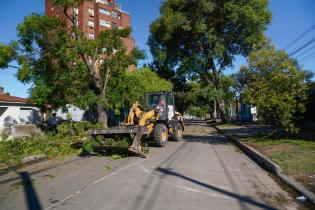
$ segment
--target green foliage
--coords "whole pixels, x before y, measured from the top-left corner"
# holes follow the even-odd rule
[[[153,64],[154,68],[166,78],[170,78],[176,81],[185,82],[187,78],[190,80],[196,77],[212,85],[218,92],[220,89],[221,77],[225,69],[232,66],[233,62],[234,56],[239,55],[247,56],[252,50],[260,47],[265,41],[264,31],[271,20],[271,14],[268,8],[268,0],[242,0],[238,1],[232,0],[222,1],[210,0],[195,0],[191,1],[181,0],[167,0],[162,3],[160,10],[161,16],[152,23],[150,29],[149,45],[154,59]],[[224,111],[220,110],[221,117],[224,118]],[[216,103],[219,103],[222,98],[216,98]]]
[[[0,141],[6,141],[9,137],[10,136],[6,133],[5,132],[1,133],[0,137]]]
[[[230,103],[234,102],[236,96],[236,92],[234,86],[236,85],[236,81],[233,76],[228,76],[222,75],[221,78],[220,88],[216,89],[213,85],[205,82],[201,80],[194,81],[186,84],[187,91],[184,94],[183,92],[179,102],[181,103],[176,106],[183,108],[182,112],[187,112],[192,115],[200,117],[213,112],[214,110],[215,98],[222,98],[227,109]]]
[[[0,68],[7,68],[9,63],[12,61],[16,54],[15,50],[16,48],[17,43],[12,43],[12,44],[8,46],[1,43],[0,44]]]
[[[112,154],[110,158],[112,159],[110,160],[117,160],[122,158],[123,157],[119,154]]]
[[[59,135],[64,136],[71,136],[73,135],[83,137],[87,135],[87,131],[88,131],[92,129],[101,128],[103,127],[101,123],[94,124],[90,122],[84,121],[80,121],[82,122],[75,122],[63,123],[57,126],[57,130]]]
[[[210,85],[200,82],[192,82],[188,84],[187,85],[187,86],[189,90],[185,93],[182,96],[185,103],[184,105],[183,104],[179,105],[177,103],[177,106],[186,106],[186,108],[182,111],[188,113],[192,115],[192,116],[201,117],[208,113],[212,112],[214,105],[214,101],[216,93],[216,91]]]
[[[129,108],[136,100],[143,99],[144,94],[148,92],[163,91],[172,91],[172,83],[158,76],[159,75],[148,68],[143,68],[135,71],[129,72],[125,72],[124,77],[120,78],[116,80],[116,84],[109,92],[109,99],[113,105],[114,103],[116,108]]]
[[[93,128],[101,128],[102,126],[100,123],[95,125],[88,122],[83,122],[75,123],[66,123],[62,124],[57,127],[58,133],[56,134],[36,135],[30,137],[26,137],[22,139],[16,139],[4,141],[0,141],[0,166],[3,165],[14,166],[21,163],[21,161],[24,157],[32,155],[45,154],[49,159],[61,158],[66,155],[73,154],[79,154],[84,151],[89,153],[93,152],[93,147],[100,145],[127,146],[130,144],[130,139],[126,138],[121,138],[116,141],[112,139],[89,139],[84,142],[82,149],[78,150],[71,147],[72,143],[76,142],[79,138],[87,136],[86,131]]]
[[[53,0],[52,4],[60,9],[67,18],[67,24],[70,20],[70,27],[62,20],[55,17],[51,17],[44,15],[35,14],[25,17],[24,22],[17,27],[18,41],[10,43],[8,46],[4,45],[0,45],[0,68],[6,68],[11,61],[17,61],[19,65],[17,76],[21,82],[33,84],[30,95],[31,100],[43,109],[46,109],[48,103],[52,109],[64,108],[68,103],[84,109],[90,108],[98,104],[100,108],[96,111],[104,113],[104,109],[112,106],[111,101],[107,99],[108,90],[115,85],[112,80],[122,77],[129,65],[137,63],[137,59],[143,57],[143,53],[136,49],[128,54],[122,40],[131,34],[131,28],[107,30],[101,32],[97,40],[90,40],[81,32],[76,23],[78,17],[73,12],[74,8],[82,4],[83,0]],[[106,119],[104,119],[103,123],[106,123]]]
[[[262,137],[258,138],[250,138],[244,139],[245,143],[250,145],[257,149],[266,155],[283,169],[286,174],[293,175],[311,175],[315,173],[315,164],[314,160],[315,156],[315,142],[311,141],[307,141],[299,139],[294,139],[290,138],[286,139],[273,139]]]
[[[122,137],[117,137],[115,138],[107,138],[103,139],[100,141],[99,142],[103,145],[113,146],[117,146],[126,147],[130,145],[132,140],[130,138]]]
[[[5,164],[10,166],[15,165],[20,163],[23,157],[31,155],[45,154],[49,158],[59,158],[64,156],[68,154],[75,153],[76,150],[70,147],[71,143],[77,140],[75,136],[64,137],[57,135],[48,135],[42,136],[33,136],[22,139],[17,139],[6,141],[0,141],[0,163]]]
[[[71,122],[72,120],[72,115],[69,113],[67,113],[66,117],[68,122]]]
[[[315,104],[315,83],[314,81],[307,83],[308,88],[306,108],[306,112],[304,114],[304,122],[314,122],[315,120],[315,108],[314,110]]]
[[[89,154],[93,152],[93,147],[95,146],[99,146],[100,144],[99,142],[93,139],[89,139],[91,140],[84,142],[83,147],[82,146],[83,151],[88,152]]]
[[[272,125],[274,129],[277,127],[282,127],[291,132],[295,132],[297,131],[295,123],[299,118],[301,113],[305,112],[306,88],[307,88],[305,82],[308,77],[308,73],[300,69],[296,62],[290,58],[284,51],[278,51],[269,46],[251,54],[248,59],[248,67],[243,67],[240,73],[242,78],[246,78],[244,85],[243,99],[247,103],[257,107],[258,111],[258,117],[261,122]]]
[[[105,165],[104,168],[104,172],[107,173],[110,171],[111,171],[111,166],[109,165]]]
[[[208,110],[206,109],[204,109],[200,107],[193,106],[189,106],[187,110],[187,114],[188,113],[193,116],[196,117],[200,117],[198,118],[204,117],[207,113],[208,115]]]

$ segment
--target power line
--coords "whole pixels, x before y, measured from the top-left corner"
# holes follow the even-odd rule
[[[306,56],[299,61],[302,63],[304,63],[314,58],[315,54],[315,52],[312,53]]]
[[[292,46],[293,45],[297,42],[303,37],[315,28],[315,24],[313,25],[305,31],[302,33],[296,38],[292,41],[284,48],[285,50]]]
[[[299,55],[295,57],[296,59],[304,55],[309,52],[313,49],[315,48],[315,45],[313,46]]]
[[[315,37],[313,38],[297,49],[293,51],[289,54],[289,56],[293,56],[295,54],[299,52],[311,44],[315,42]]]
[[[314,55],[303,61],[303,64],[312,60],[315,58],[315,53]]]
[[[19,67],[10,65],[7,66],[9,67],[19,69]]]

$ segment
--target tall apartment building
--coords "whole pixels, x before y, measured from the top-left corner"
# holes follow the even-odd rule
[[[122,10],[120,5],[116,3],[116,0],[94,0],[92,1],[86,0],[77,8],[73,11],[78,15],[78,22],[76,23],[80,29],[85,34],[87,38],[92,39],[97,39],[101,31],[113,29],[118,28],[123,28],[130,27],[131,23],[131,19],[130,15],[126,12]],[[46,0],[45,9],[47,15],[54,16],[66,21],[69,28],[71,26],[71,22],[65,17],[64,13],[60,9],[56,8],[52,5],[51,0]],[[131,35],[130,37],[126,38],[123,40],[128,53],[135,47],[135,42]]]

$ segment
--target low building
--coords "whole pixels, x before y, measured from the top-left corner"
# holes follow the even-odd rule
[[[59,121],[67,121],[68,119],[68,115],[71,117],[72,121],[77,122],[88,120],[86,114],[87,116],[87,111],[81,109],[75,106],[71,105],[67,105],[66,108],[66,110],[60,109],[54,111],[53,113],[56,113],[56,116]]]
[[[36,124],[40,124],[41,122],[41,117],[40,110],[34,105],[30,103],[29,103],[27,99],[8,95],[4,94],[4,90],[1,86],[0,89],[0,135],[4,133],[8,135],[10,135],[14,134],[14,127],[18,125]]]

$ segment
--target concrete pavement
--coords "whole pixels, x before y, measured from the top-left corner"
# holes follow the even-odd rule
[[[211,128],[204,124],[198,125],[188,125],[185,134],[185,140],[180,142],[170,142],[168,146],[164,148],[150,147],[150,155],[148,160],[132,157],[115,161],[112,161],[105,157],[93,157],[85,158],[75,157],[57,162],[46,162],[22,169],[17,173],[12,173],[0,178],[0,209],[129,209],[133,210],[170,209],[229,209],[297,209],[298,205],[278,185],[269,175],[234,147],[228,143],[224,137],[218,134]],[[112,169],[109,173],[104,171],[104,165],[111,165]]]

